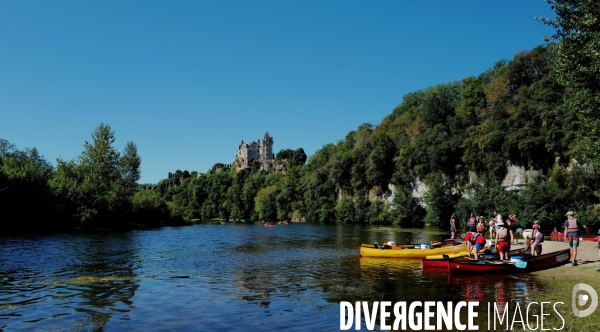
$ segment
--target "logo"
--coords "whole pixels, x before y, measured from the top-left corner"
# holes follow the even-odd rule
[[[598,296],[595,290],[590,286],[586,284],[582,283],[578,283],[573,287],[572,294],[572,310],[574,314],[578,317],[585,317],[590,315],[594,312],[598,305]],[[579,310],[577,306],[582,307],[589,303],[589,307],[584,310]],[[587,292],[587,294],[582,294],[583,292]]]

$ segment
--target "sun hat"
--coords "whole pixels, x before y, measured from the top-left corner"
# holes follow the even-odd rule
[[[498,226],[500,226],[504,227],[505,225],[503,221],[500,221],[496,222],[497,227]]]
[[[523,229],[522,228],[518,228],[516,231],[516,233],[524,232],[523,231]]]
[[[574,215],[574,212],[570,211],[569,210],[566,214],[566,216],[573,215]]]

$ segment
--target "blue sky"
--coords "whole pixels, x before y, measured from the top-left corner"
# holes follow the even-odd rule
[[[232,163],[239,142],[261,139],[267,129],[274,138],[274,150],[303,148],[309,156],[328,143],[335,143],[364,122],[377,124],[399,104],[406,93],[480,74],[501,59],[511,59],[517,51],[531,49],[543,43],[543,36],[552,34],[552,30],[534,20],[534,16],[554,16],[549,6],[544,0],[452,1],[73,1],[5,1],[0,1],[0,136],[22,149],[35,146],[52,164],[59,157],[68,160],[78,157],[99,123],[109,124],[115,132],[115,147],[121,151],[128,140],[135,143],[142,158],[141,183],[155,183],[177,169],[204,172],[217,162]]]

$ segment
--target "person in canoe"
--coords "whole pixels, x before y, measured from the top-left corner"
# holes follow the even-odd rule
[[[564,224],[565,229],[563,233],[564,233],[564,241],[569,244],[571,253],[571,266],[577,266],[576,256],[577,254],[577,249],[579,245],[579,228],[583,227],[587,231],[588,229],[586,225],[582,224],[582,222],[574,218],[574,212],[570,211],[566,212],[567,219]]]
[[[455,214],[452,214],[450,221],[450,226],[451,238],[449,239],[455,239],[456,226],[456,222],[457,218]]]
[[[508,253],[510,250],[510,235],[508,231],[505,227],[504,222],[501,221],[496,223],[496,226],[498,226],[498,229],[496,233],[496,240],[495,238],[496,248],[500,255],[500,260],[509,260]]]
[[[553,231],[550,233],[554,235],[558,234],[557,228],[555,226],[553,230]]]

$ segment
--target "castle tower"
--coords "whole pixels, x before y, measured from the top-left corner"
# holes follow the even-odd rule
[[[272,160],[273,158],[273,138],[269,135],[268,131],[267,131],[264,136],[261,142],[259,139],[259,151],[260,149],[259,156],[259,161],[263,161]]]

